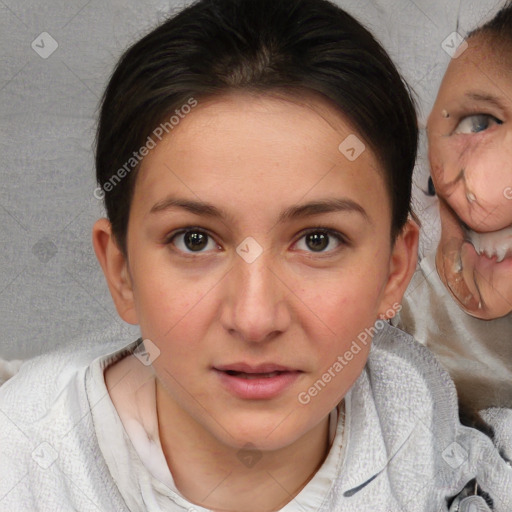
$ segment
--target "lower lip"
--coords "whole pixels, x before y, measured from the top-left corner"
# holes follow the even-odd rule
[[[250,400],[266,400],[274,398],[278,396],[282,393],[297,380],[301,372],[296,371],[284,372],[272,377],[265,377],[250,379],[246,379],[235,375],[231,375],[223,371],[215,370],[220,379],[223,386],[232,394],[240,398]]]
[[[490,258],[484,253],[480,255],[477,253],[474,247],[470,242],[466,242],[469,247],[472,254],[475,259],[475,267],[477,270],[484,271],[487,269],[496,267],[506,269],[512,266],[512,257],[507,257],[500,262],[497,261],[497,255]]]

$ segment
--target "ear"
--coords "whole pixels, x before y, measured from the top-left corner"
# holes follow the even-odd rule
[[[395,312],[399,311],[398,305],[400,304],[408,285],[415,271],[418,257],[419,227],[412,219],[409,219],[401,232],[396,239],[390,257],[390,263],[388,279],[379,308],[379,318],[391,318],[390,312],[394,310]]]
[[[133,288],[127,261],[123,253],[119,248],[113,235],[110,222],[105,218],[97,220],[93,227],[92,236],[93,246],[98,260],[102,268],[112,297],[118,313],[123,320],[134,325],[138,323],[135,307]]]

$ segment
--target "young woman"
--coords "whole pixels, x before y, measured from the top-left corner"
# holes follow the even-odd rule
[[[131,47],[119,62],[104,96],[98,132],[96,196],[104,197],[108,218],[96,221],[92,241],[120,317],[140,326],[141,338],[121,350],[92,359],[86,352],[48,355],[29,362],[0,389],[0,455],[0,510],[231,511],[235,512],[380,510],[435,511],[459,506],[461,490],[476,478],[497,510],[510,510],[512,477],[487,436],[458,423],[455,388],[427,350],[385,321],[396,312],[416,264],[418,229],[409,219],[411,176],[416,153],[417,130],[414,107],[407,89],[385,51],[357,21],[326,0],[202,0],[183,10]],[[487,507],[481,496],[463,497],[467,507],[472,499]]]

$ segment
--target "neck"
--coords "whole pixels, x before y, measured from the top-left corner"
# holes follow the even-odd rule
[[[229,446],[219,440],[179,407],[157,379],[156,384],[156,397],[160,440],[165,457],[177,488],[184,497],[194,504],[220,512],[272,512],[281,508],[295,497],[315,474],[325,459],[329,449],[329,417],[325,418],[299,439],[278,450],[266,451]]]

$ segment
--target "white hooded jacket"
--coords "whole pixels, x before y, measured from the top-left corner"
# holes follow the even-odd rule
[[[476,510],[512,511],[512,470],[485,434],[459,424],[455,388],[449,376],[439,365],[432,354],[407,334],[383,322],[384,326],[375,334],[366,367],[345,397],[345,427],[338,430],[328,458],[315,476],[281,512],[315,511],[430,512]],[[85,350],[80,352],[57,352],[38,357],[25,363],[17,374],[0,388],[0,512],[53,511],[140,512],[145,511],[202,512],[207,510],[190,502],[155,476],[139,458],[116,412],[105,385],[102,372],[110,364],[133,352],[139,344],[139,340],[105,356]],[[105,431],[124,442],[122,452],[109,451]],[[475,479],[482,496],[466,496],[464,488]],[[321,471],[334,465],[334,472]]]

